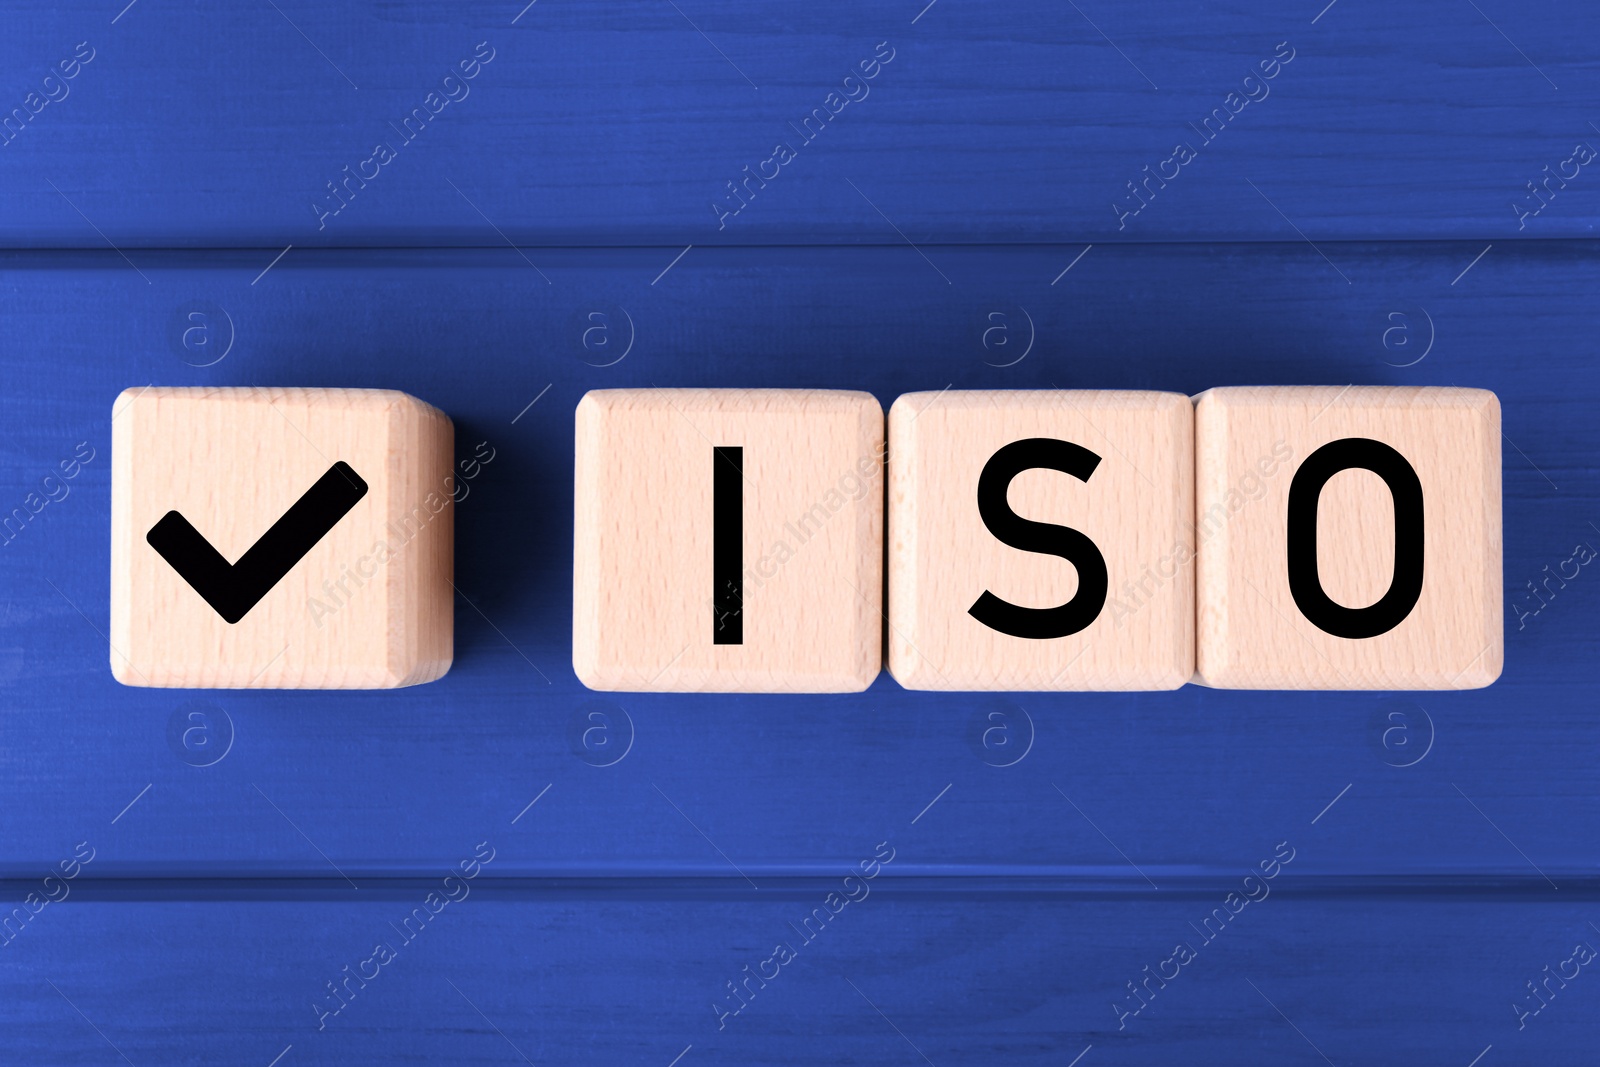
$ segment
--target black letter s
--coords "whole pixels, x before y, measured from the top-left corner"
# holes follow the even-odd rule
[[[1102,458],[1084,447],[1057,439],[1033,438],[1010,443],[997,451],[984,466],[978,485],[978,510],[987,529],[1003,543],[1020,550],[1055,555],[1071,562],[1078,572],[1079,586],[1069,603],[1049,608],[1030,608],[1009,604],[985,590],[968,612],[982,624],[1010,636],[1033,639],[1049,639],[1067,636],[1087,628],[1102,610],[1108,593],[1108,577],[1104,557],[1091,539],[1076,529],[1024,519],[1012,512],[1007,500],[1008,487],[1015,476],[1034,467],[1057,470],[1087,483]]]

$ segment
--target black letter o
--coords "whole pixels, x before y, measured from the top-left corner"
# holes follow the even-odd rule
[[[1422,591],[1424,568],[1423,494],[1417,474],[1405,457],[1388,445],[1367,438],[1347,438],[1328,443],[1312,453],[1298,469],[1290,485],[1287,512],[1287,566],[1290,591],[1302,614],[1321,630],[1335,636],[1352,639],[1372,638],[1392,630],[1410,614]],[[1394,520],[1394,563],[1390,587],[1376,603],[1360,609],[1339,605],[1325,594],[1318,571],[1317,521],[1320,496],[1327,481],[1341,471],[1356,468],[1368,470],[1382,478],[1392,493]]]

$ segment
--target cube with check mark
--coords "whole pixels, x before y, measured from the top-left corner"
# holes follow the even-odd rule
[[[218,688],[388,688],[428,682],[446,673],[452,660],[453,427],[443,413],[403,393],[383,390],[153,387],[124,391],[113,407],[112,561],[110,659],[117,680],[135,686]]]

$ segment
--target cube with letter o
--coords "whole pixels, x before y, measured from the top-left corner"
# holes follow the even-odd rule
[[[1464,689],[1489,685],[1502,667],[1500,410],[1495,394],[1484,390],[1434,387],[1234,387],[1209,390],[1197,397],[1198,682],[1221,688],[1330,689]]]

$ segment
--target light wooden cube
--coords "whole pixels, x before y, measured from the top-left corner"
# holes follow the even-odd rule
[[[626,389],[589,392],[578,405],[576,422],[573,668],[591,689],[656,691],[853,692],[867,688],[881,670],[883,411],[875,397],[862,392],[740,389]]]
[[[1199,683],[1222,688],[1321,689],[1461,689],[1487,686],[1499,676],[1503,660],[1501,526],[1500,411],[1495,394],[1475,389],[1410,387],[1243,387],[1212,389],[1196,398]]]
[[[1177,688],[1191,678],[1194,660],[1194,576],[1192,563],[1193,415],[1191,401],[1181,394],[1125,391],[950,391],[901,395],[890,410],[890,480],[889,669],[910,690],[1160,690]]]
[[[443,676],[452,661],[453,427],[445,414],[401,392],[377,390],[254,388],[148,388],[123,392],[113,410],[111,664],[118,681],[137,686],[257,688],[387,688],[422,683]]]

